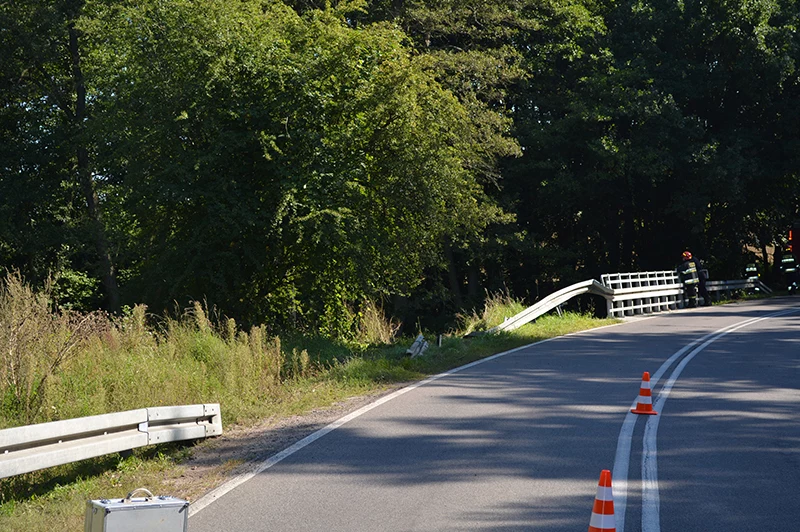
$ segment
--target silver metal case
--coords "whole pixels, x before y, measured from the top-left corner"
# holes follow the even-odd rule
[[[84,532],[186,532],[188,525],[188,514],[189,502],[184,500],[169,496],[133,497],[122,499],[104,499],[87,501]]]

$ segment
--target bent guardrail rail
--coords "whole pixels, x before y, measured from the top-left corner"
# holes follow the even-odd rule
[[[595,280],[588,280],[582,282],[576,283],[547,296],[513,317],[507,319],[501,324],[486,331],[487,334],[503,331],[510,331],[532,321],[576,296],[588,293],[594,293],[598,295],[609,296],[613,292]]]
[[[0,430],[0,478],[4,478],[77,461],[154,444],[203,438],[222,434],[220,404],[197,404],[193,405],[157,407],[44,423]]]
[[[684,288],[675,270],[643,272],[605,274],[601,277],[602,283],[595,280],[583,281],[569,286],[547,296],[513,317],[508,318],[502,323],[482,333],[472,333],[467,336],[514,330],[558,307],[574,297],[588,293],[601,296],[607,301],[607,317],[621,317],[675,310],[684,306],[683,300]],[[771,290],[759,280],[732,280],[728,281],[708,281],[706,285],[709,292],[731,292],[739,290],[759,290],[769,294]]]

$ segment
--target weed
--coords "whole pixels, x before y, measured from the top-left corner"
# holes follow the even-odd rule
[[[109,322],[102,313],[80,313],[67,310],[58,311],[51,309],[50,300],[52,286],[49,282],[41,292],[36,293],[23,280],[19,273],[11,272],[0,284],[0,396],[3,402],[4,425],[10,422],[29,424],[41,419],[45,395],[51,380],[73,358],[79,354],[81,348],[91,338],[103,334]]]
[[[394,341],[402,323],[386,316],[384,310],[373,301],[369,300],[365,300],[361,305],[361,309],[356,316],[356,333],[355,338],[356,342],[367,346],[384,345],[389,345]]]
[[[475,310],[468,314],[457,314],[458,326],[458,335],[465,335],[477,331],[483,331],[500,324],[506,319],[511,317],[523,311],[527,307],[522,301],[511,296],[507,290],[506,292],[488,293],[484,303],[483,309],[479,312]]]

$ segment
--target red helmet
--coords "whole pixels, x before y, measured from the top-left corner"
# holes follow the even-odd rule
[[[690,260],[692,259],[692,255],[691,252],[687,251],[682,252],[682,256],[683,260]]]

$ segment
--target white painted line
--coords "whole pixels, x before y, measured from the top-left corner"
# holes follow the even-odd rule
[[[639,416],[628,411],[625,417],[619,435],[612,476],[614,484],[614,501],[617,532],[624,532],[624,527],[627,504],[627,492],[630,456],[632,443],[632,438],[636,422]],[[767,317],[751,318],[725,327],[694,340],[677,351],[667,359],[651,377],[651,388],[655,387],[663,375],[675,361],[696,346],[721,333],[748,325]],[[791,310],[767,316],[772,317],[797,311]],[[654,420],[656,427],[659,416],[649,416],[651,424]],[[643,460],[649,460],[652,464],[655,456],[647,457],[643,456]],[[632,403],[631,408],[635,408],[638,398],[638,394]],[[653,406],[655,410],[660,412],[660,402]],[[657,505],[658,501],[652,501],[651,512]],[[649,485],[651,495],[653,489],[657,490],[657,482],[655,486]]]
[[[622,324],[612,324],[543,340],[522,346],[484,358],[436,375],[398,390],[375,401],[349,414],[313,433],[257,465],[252,470],[237,476],[211,491],[191,504],[189,510],[189,517],[199,512],[215,501],[252,478],[348,422],[387,402],[419,387],[464,370],[507,355],[522,350],[563,338],[617,326]]]
[[[628,474],[632,437],[633,431],[637,415],[630,412],[636,405],[636,400],[633,401],[620,430],[612,475],[613,482],[614,504],[616,527],[616,532],[624,532],[624,526],[627,501],[627,494]]]
[[[659,412],[659,416],[650,416],[646,423],[643,441],[642,466],[642,532],[660,532],[660,498],[658,484],[657,444],[657,435],[659,423],[667,399],[672,388],[684,369],[695,356],[717,340],[731,333],[761,321],[798,312],[800,308],[789,309],[758,318],[754,318],[722,329],[690,352],[675,368],[667,381],[659,392],[654,408]]]
[[[612,476],[614,484],[614,501],[617,532],[624,532],[624,527],[627,502],[627,493],[629,466],[633,432],[639,416],[629,411],[637,406],[638,398],[638,393],[623,421],[619,436]],[[661,377],[672,364],[676,360],[697,344],[719,332],[715,331],[691,342],[674,353],[662,364],[650,380],[651,389],[655,387]]]

